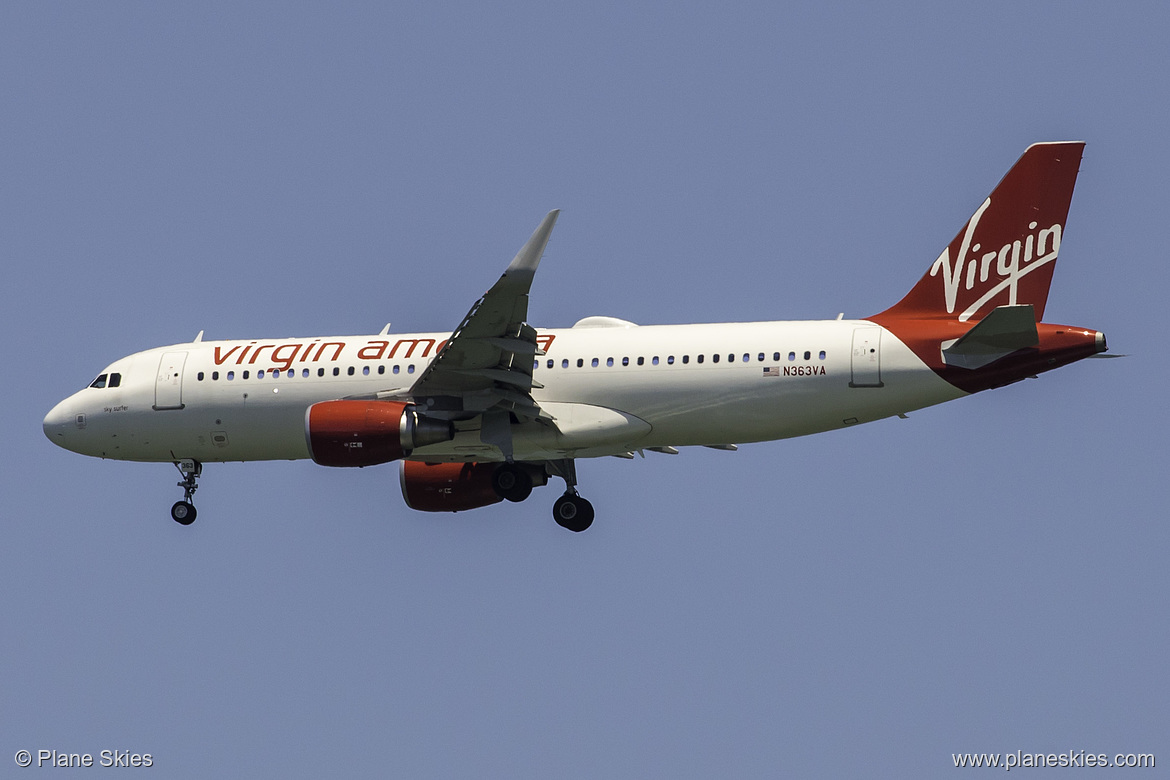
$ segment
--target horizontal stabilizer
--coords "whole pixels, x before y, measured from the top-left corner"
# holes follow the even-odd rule
[[[1039,340],[1036,324],[1034,307],[1030,304],[998,306],[962,337],[951,343],[943,342],[942,355],[947,365],[973,370],[981,368],[1018,350],[1038,346]]]

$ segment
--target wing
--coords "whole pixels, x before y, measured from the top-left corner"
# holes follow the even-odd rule
[[[484,414],[482,440],[498,445],[510,459],[509,414],[521,420],[549,419],[532,398],[530,391],[541,386],[533,380],[533,357],[544,353],[538,347],[535,330],[527,322],[529,289],[560,210],[552,210],[544,219],[498,280],[474,305],[409,391],[409,396],[432,412],[446,412],[454,417]]]

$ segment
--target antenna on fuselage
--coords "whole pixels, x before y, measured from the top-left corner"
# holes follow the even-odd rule
[[[203,340],[204,331],[200,330],[194,339],[192,343],[199,343]]]
[[[378,335],[388,335],[391,327],[391,323],[387,323]]]

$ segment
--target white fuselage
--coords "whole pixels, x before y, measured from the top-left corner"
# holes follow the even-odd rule
[[[538,342],[546,354],[535,357],[533,398],[556,424],[512,425],[514,458],[526,461],[621,454],[649,447],[732,444],[800,436],[875,420],[956,398],[965,394],[939,377],[890,331],[864,320],[635,326],[598,318],[602,325],[538,331]],[[118,387],[88,387],[58,404],[45,419],[45,433],[59,445],[86,455],[133,461],[197,460],[204,462],[309,458],[304,417],[309,406],[320,401],[406,392],[437,353],[448,334],[430,333],[244,341],[190,342],[138,352],[111,364],[102,375],[119,375]],[[502,460],[500,449],[481,441],[478,418],[456,423],[455,440],[417,449],[411,459],[433,461]]]
[[[424,511],[463,511],[506,500],[518,503],[553,476],[565,480],[566,492],[552,505],[555,522],[576,533],[590,527],[595,511],[578,492],[575,459],[695,446],[720,447],[807,435],[881,419],[1021,380],[1107,350],[1104,333],[1041,322],[1084,145],[1076,141],[1031,145],[909,292],[893,306],[866,319],[642,326],[609,317],[589,317],[566,329],[538,331],[528,322],[530,288],[560,211],[550,211],[498,278],[450,333],[212,342],[195,341],[136,353],[112,364],[88,387],[57,405],[44,420],[45,435],[65,449],[103,458],[174,462],[183,476],[184,499],[172,506],[171,518],[187,526],[196,518],[192,497],[205,462],[310,458],[320,465],[353,468],[398,461],[406,505]]]

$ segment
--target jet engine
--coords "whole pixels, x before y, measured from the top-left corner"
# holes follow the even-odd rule
[[[429,463],[413,461],[403,461],[401,465],[401,487],[405,502],[412,509],[423,511],[460,511],[490,505],[503,500],[493,486],[493,477],[498,465],[493,463]]]
[[[548,475],[542,465],[530,463],[432,463],[403,460],[401,467],[401,484],[404,500],[410,508],[422,511],[461,511],[494,504],[504,499],[515,502],[524,501],[530,494],[533,487],[547,485]]]
[[[412,404],[394,401],[333,400],[314,404],[306,411],[306,435],[312,460],[321,465],[341,467],[361,467],[390,462],[410,455],[416,448],[452,440],[454,436],[453,424],[447,421],[428,418],[416,412]]]

